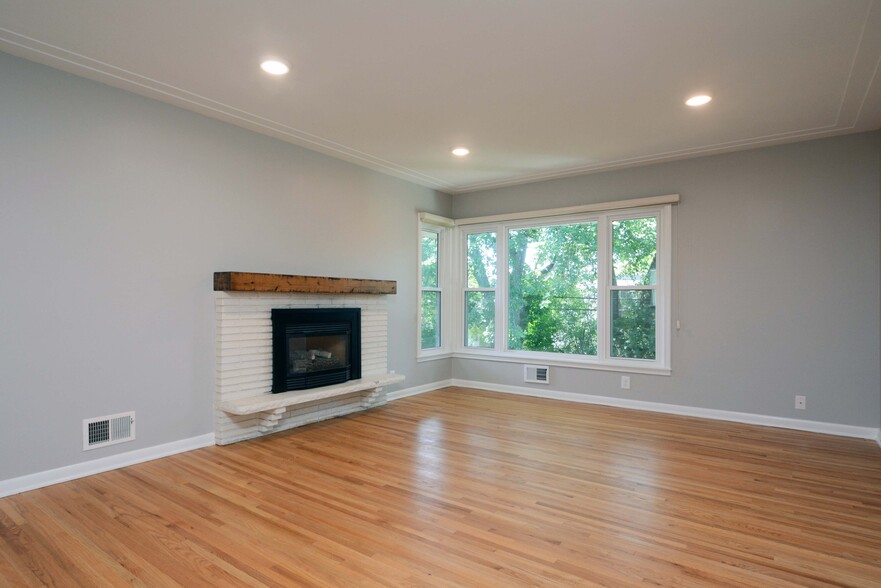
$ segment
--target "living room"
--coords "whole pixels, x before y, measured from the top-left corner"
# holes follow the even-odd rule
[[[700,447],[709,448],[714,437],[754,440],[744,452],[760,452],[762,428],[794,435],[774,439],[774,454],[827,447],[845,463],[864,457],[853,469],[865,476],[859,499],[842,490],[840,500],[860,504],[867,527],[851,534],[869,553],[801,575],[788,568],[779,585],[873,585],[881,565],[877,482],[881,473],[881,171],[881,82],[872,67],[881,55],[878,2],[847,3],[865,32],[850,48],[848,69],[829,93],[840,98],[827,127],[806,118],[801,135],[751,129],[730,136],[724,149],[708,140],[712,110],[702,111],[691,144],[645,152],[631,163],[623,155],[602,165],[565,158],[534,169],[511,159],[511,173],[488,161],[483,180],[447,151],[460,143],[455,132],[437,138],[451,175],[462,172],[457,187],[433,186],[428,165],[421,175],[372,155],[355,164],[359,151],[330,143],[268,122],[274,98],[285,95],[265,75],[247,86],[267,108],[264,119],[222,109],[210,113],[206,101],[182,108],[186,95],[162,96],[162,84],[84,62],[63,64],[64,55],[21,38],[31,30],[0,18],[0,199],[0,301],[0,496],[26,498],[44,490],[60,493],[67,480],[100,478],[102,471],[148,479],[167,458],[189,459],[196,470],[229,454],[232,465],[245,453],[258,458],[271,439],[296,451],[299,435],[327,435],[311,448],[347,441],[336,425],[363,427],[385,411],[394,419],[376,431],[410,420],[426,460],[455,462],[460,449],[441,445],[444,430],[430,412],[449,389],[448,422],[466,423],[465,407],[511,414],[522,400],[525,413],[553,415],[577,439],[580,434],[566,414],[588,419],[592,408],[610,420],[595,425],[619,440],[618,422],[644,415],[635,428],[658,426],[657,445],[701,435]],[[500,340],[498,357],[471,352],[460,344],[461,326],[449,324],[440,354],[423,353],[420,337],[420,213],[447,220],[459,230],[479,218],[541,218],[573,209],[618,213],[637,204],[669,207],[666,328],[661,329],[666,357],[656,370],[507,355]],[[218,313],[213,274],[230,271],[395,281],[396,292],[383,296],[387,314],[386,372],[406,377],[386,387],[388,405],[220,448],[217,437]],[[131,412],[137,415],[137,433],[131,441],[84,452],[83,420]],[[548,585],[627,585],[631,579],[564,568]],[[704,584],[761,585],[760,578],[712,568]],[[501,580],[464,567],[442,581],[494,586]],[[462,285],[450,279],[446,315],[462,316]],[[434,565],[423,562],[388,584],[425,581]],[[10,502],[0,502],[7,552],[17,520]],[[524,363],[549,367],[549,383],[524,382]],[[421,112],[415,104],[387,134],[392,143]],[[292,578],[289,584],[334,585],[333,575]],[[389,447],[361,460],[378,459],[404,442],[389,431]],[[352,100],[339,125],[364,116]],[[682,433],[680,417],[699,417],[696,431]],[[381,123],[366,120],[362,133],[382,136]],[[629,468],[642,458],[622,441]],[[0,575],[22,567],[0,556]],[[441,494],[443,484],[430,476],[420,482]],[[825,18],[805,12],[806,30]],[[345,94],[333,87],[323,97],[330,102]],[[492,451],[478,434],[475,452]],[[3,2],[18,15],[27,3]],[[452,246],[447,264],[463,263]],[[677,574],[665,568],[659,572],[673,584]],[[510,576],[511,586],[537,578]],[[464,547],[447,545],[459,562]],[[511,119],[499,142],[520,123]],[[639,480],[663,475],[646,468]],[[727,101],[719,94],[705,109]],[[480,158],[479,142],[468,157]],[[426,521],[436,516],[426,502]],[[64,15],[52,16],[56,31]]]

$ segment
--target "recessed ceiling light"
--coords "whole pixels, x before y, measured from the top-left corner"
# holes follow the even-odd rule
[[[283,61],[275,59],[264,60],[260,65],[261,69],[266,72],[273,75],[283,75],[289,72],[290,68],[288,64]]]
[[[458,147],[451,150],[452,154],[459,157],[463,157],[469,154],[470,150],[464,147]]]
[[[702,94],[693,96],[687,99],[685,103],[689,106],[695,107],[704,105],[708,103],[712,100],[711,96]]]

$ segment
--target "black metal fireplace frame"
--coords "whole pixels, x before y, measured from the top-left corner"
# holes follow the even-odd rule
[[[273,332],[273,380],[272,393],[278,393],[293,390],[301,390],[339,383],[361,378],[361,308],[326,308],[324,309],[272,309],[271,313]],[[349,360],[348,365],[343,368],[294,376],[289,373],[288,359],[289,355],[288,343],[292,333],[299,336],[322,335],[328,334],[327,325],[343,325],[347,325]]]

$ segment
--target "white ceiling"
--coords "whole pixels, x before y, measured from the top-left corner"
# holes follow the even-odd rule
[[[0,0],[0,50],[159,99],[446,192],[463,192],[625,166],[881,128],[881,0],[146,0]],[[293,65],[284,79],[272,78],[257,68],[264,56],[282,56]],[[697,92],[711,93],[715,101],[697,110],[684,106],[683,99]],[[473,153],[463,160],[450,155],[451,147],[467,145]]]

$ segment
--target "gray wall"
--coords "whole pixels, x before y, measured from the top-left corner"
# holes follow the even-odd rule
[[[233,270],[360,277],[398,280],[398,295],[389,298],[390,368],[407,375],[406,387],[450,378],[450,361],[415,363],[416,209],[449,215],[451,197],[223,123],[0,53],[0,338],[0,480],[212,432],[214,374],[213,271]],[[137,441],[82,453],[81,419],[136,409]]]
[[[681,330],[672,334],[672,377],[632,375],[632,390],[621,390],[619,373],[553,368],[551,388],[558,390],[877,428],[881,420],[879,362],[879,174],[881,134],[875,132],[576,177],[453,196],[453,218],[558,207],[679,192],[683,201],[674,208],[674,263],[673,318],[681,321]],[[521,365],[457,359],[453,364],[453,378],[523,386]],[[807,411],[794,410],[795,394],[807,395]]]
[[[682,330],[674,334],[672,377],[634,375],[629,393],[618,389],[619,373],[554,368],[554,389],[875,427],[881,423],[879,361],[881,136],[874,133],[605,173],[451,197],[229,125],[0,53],[0,356],[0,480],[210,433],[214,370],[212,272],[226,269],[398,279],[399,295],[390,298],[390,368],[407,375],[407,387],[450,378],[450,360],[415,363],[415,210],[462,217],[680,192],[684,201],[674,209],[675,249],[674,317],[682,320]],[[138,412],[137,441],[82,453],[81,419],[129,410]],[[454,377],[523,386],[519,365],[453,359]],[[795,393],[808,395],[808,411],[793,410]]]

